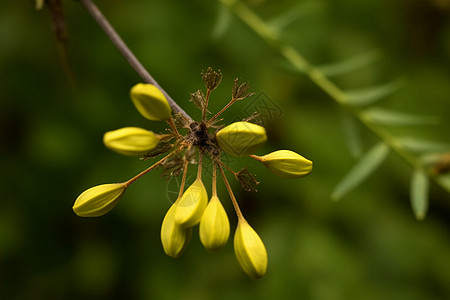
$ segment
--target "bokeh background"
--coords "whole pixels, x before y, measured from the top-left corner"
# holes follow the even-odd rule
[[[154,172],[134,184],[112,213],[100,218],[86,219],[77,217],[70,208],[80,192],[96,184],[124,181],[150,164],[110,152],[102,144],[103,132],[126,126],[138,126],[162,132],[165,124],[148,121],[138,114],[128,96],[129,88],[140,80],[81,5],[75,1],[62,1],[69,30],[68,55],[75,79],[73,85],[62,66],[48,10],[36,11],[31,1],[0,1],[0,132],[1,136],[0,257],[0,299],[325,299],[450,299],[450,196],[436,184],[431,184],[429,213],[424,221],[418,222],[410,209],[409,196],[410,167],[394,154],[361,186],[337,203],[330,200],[330,192],[355,162],[347,148],[341,124],[341,109],[323,92],[306,78],[287,69],[286,62],[242,22],[232,15],[229,27],[218,24],[220,3],[213,1],[136,0],[128,1],[98,0],[98,5],[155,78],[188,113],[198,118],[200,112],[188,101],[189,93],[204,87],[199,73],[207,67],[220,68],[224,75],[223,83],[212,96],[210,111],[217,111],[228,101],[233,80],[238,77],[250,82],[253,91],[266,93],[284,112],[266,124],[270,140],[259,153],[280,149],[292,149],[314,161],[314,172],[301,180],[283,180],[275,177],[262,166],[246,159],[230,160],[230,167],[250,166],[261,182],[258,193],[246,193],[233,181],[233,187],[248,220],[264,240],[269,254],[268,274],[261,280],[251,280],[242,272],[235,259],[231,241],[217,254],[208,253],[201,245],[196,229],[190,245],[181,258],[175,260],[164,255],[158,233],[175,185]],[[439,116],[439,125],[395,129],[396,133],[413,135],[449,144],[450,76],[450,0],[327,0],[275,1],[253,0],[245,3],[267,20],[296,9],[297,19],[284,29],[283,38],[292,44],[314,64],[324,64],[374,50],[382,52],[382,59],[360,70],[335,79],[343,89],[366,87],[404,77],[407,83],[405,87],[382,102],[382,106],[409,112]],[[219,195],[228,210],[233,231],[236,221],[225,189],[219,184]],[[248,104],[238,103],[223,115],[228,121],[240,116]],[[373,134],[361,127],[360,133],[365,151],[377,140]]]

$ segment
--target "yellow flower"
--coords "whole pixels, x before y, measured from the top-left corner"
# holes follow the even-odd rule
[[[215,252],[219,250],[225,245],[229,237],[230,230],[230,226],[228,218],[225,210],[218,197],[214,195],[210,200],[204,212],[200,222],[199,231],[200,239],[205,248],[210,251]]]
[[[247,156],[254,153],[258,148],[264,144],[267,139],[266,133],[264,127],[252,123],[246,122],[236,122],[227,126],[219,131],[216,135],[216,139],[220,147],[226,152],[235,156]]]
[[[173,204],[170,208],[166,214],[162,223],[161,230],[161,240],[165,254],[174,258],[178,258],[182,253],[188,244],[191,238],[192,234],[192,228],[183,228],[176,223],[174,219],[174,213],[176,209],[176,204]]]
[[[191,227],[199,223],[205,209],[208,201],[208,197],[206,189],[202,183],[201,179],[196,179],[192,184],[183,194],[179,200],[175,203],[176,209],[174,215],[175,222],[179,225],[183,227]]]
[[[126,185],[123,183],[115,183],[113,184],[105,184],[93,187],[85,191],[77,198],[73,207],[73,211],[80,217],[94,217],[101,216],[107,213],[115,207],[121,197],[124,193],[126,189]]]
[[[160,121],[169,119],[171,115],[172,110],[167,100],[164,95],[155,85],[149,84],[140,83],[133,86],[130,92],[130,96],[137,110],[146,118],[150,120],[156,121]]]
[[[160,140],[159,136],[151,131],[136,127],[126,127],[104,133],[103,141],[106,147],[120,154],[133,156],[138,155],[142,155],[146,154],[151,150],[155,148]]]
[[[260,237],[250,225],[243,219],[239,219],[234,239],[234,247],[236,256],[243,270],[251,277],[256,279],[264,276],[266,272],[268,260],[266,249]]]
[[[309,160],[298,154],[292,151],[288,150],[279,150],[263,156],[259,156],[253,155],[252,157],[261,162],[273,173],[278,176],[284,178],[299,178],[308,175],[312,171],[312,167],[313,163]]]

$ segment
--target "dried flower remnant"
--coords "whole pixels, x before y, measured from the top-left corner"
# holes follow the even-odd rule
[[[206,71],[202,71],[202,78],[205,83],[205,85],[208,90],[212,90],[216,89],[221,82],[223,77],[221,72],[220,70],[216,71],[215,71],[210,67],[208,67]]]
[[[140,83],[131,88],[130,97],[137,110],[147,119],[154,121],[166,121],[169,126],[168,132],[158,134],[142,128],[134,127],[127,127],[107,132],[104,136],[104,143],[106,147],[120,154],[141,156],[143,162],[164,154],[157,162],[127,181],[116,184],[104,184],[87,190],[78,197],[73,208],[76,214],[84,217],[101,216],[113,209],[128,187],[134,182],[153,169],[162,168],[162,175],[170,177],[183,175],[177,200],[171,206],[164,217],[161,228],[161,240],[164,252],[169,256],[178,258],[186,248],[191,238],[193,227],[199,224],[200,239],[205,248],[212,252],[217,252],[227,243],[230,233],[230,223],[225,209],[217,193],[217,169],[219,171],[232,202],[238,221],[234,239],[235,254],[242,269],[252,278],[260,278],[267,272],[267,252],[261,238],[245,219],[224,172],[224,168],[228,169],[246,191],[256,191],[256,187],[259,183],[254,175],[246,167],[236,173],[222,161],[222,151],[240,157],[249,156],[265,164],[267,168],[280,177],[295,178],[307,175],[312,170],[312,162],[292,151],[280,150],[260,157],[254,153],[268,140],[264,127],[250,122],[252,118],[230,124],[224,127],[219,116],[237,101],[244,100],[254,94],[248,92],[249,87],[248,83],[239,84],[236,78],[232,90],[231,99],[224,107],[212,117],[208,118],[208,105],[212,92],[222,82],[222,73],[209,68],[201,74],[205,84],[205,91],[199,90],[191,94],[190,101],[202,111],[202,118],[198,121],[189,120],[181,114],[172,114],[172,110],[163,93],[154,85]],[[208,192],[202,180],[203,161],[206,156],[212,161],[212,195],[208,203]],[[187,186],[186,179],[189,165],[197,165],[197,178]]]

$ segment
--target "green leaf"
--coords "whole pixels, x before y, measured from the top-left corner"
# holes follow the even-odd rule
[[[229,28],[230,27],[232,18],[231,19],[232,14],[231,11],[224,6],[219,4],[218,8],[218,12],[216,21],[212,29],[212,38],[216,40],[220,39],[226,32]]]
[[[355,119],[351,115],[346,112],[342,112],[342,122],[345,139],[351,155],[355,158],[357,158],[361,155],[362,151],[361,141],[358,128],[358,124],[356,124]]]
[[[381,55],[378,50],[374,50],[342,61],[326,65],[320,66],[318,68],[325,76],[330,77],[337,76],[349,73],[365,67],[374,62],[380,59]]]
[[[438,120],[436,117],[428,116],[424,116],[394,111],[376,107],[365,109],[365,115],[369,118],[374,122],[379,124],[393,126],[402,126],[419,125],[436,124]]]
[[[274,18],[268,22],[271,28],[277,32],[281,32],[282,30],[298,20],[299,20],[309,15],[315,14],[319,10],[323,7],[324,2],[315,0],[313,1],[304,1],[295,6],[284,13]]]
[[[390,83],[385,84],[364,89],[356,90],[346,91],[346,99],[348,104],[358,106],[362,106],[371,104],[388,96],[392,94],[398,90],[404,85],[404,81],[399,79]]]
[[[410,189],[411,197],[411,205],[417,219],[420,220],[424,220],[428,206],[428,199],[429,179],[425,172],[421,168],[414,171],[412,176]]]
[[[381,142],[376,145],[363,156],[359,161],[350,171],[338,184],[335,188],[332,193],[332,198],[337,201],[361,183],[379,166],[380,166],[387,156],[389,152],[389,147]]]
[[[450,174],[447,174],[443,175],[435,177],[436,180],[438,184],[448,192],[450,193]]]
[[[436,152],[450,150],[450,145],[448,144],[435,142],[413,137],[404,137],[398,139],[401,144],[406,148],[411,151],[416,152]]]

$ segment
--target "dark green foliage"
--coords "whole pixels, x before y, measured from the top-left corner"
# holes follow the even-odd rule
[[[147,121],[137,113],[128,96],[129,88],[140,80],[77,1],[62,1],[69,33],[67,48],[76,83],[72,86],[61,63],[48,11],[34,11],[32,1],[0,1],[0,146],[1,159],[0,240],[0,299],[197,299],[294,299],[317,300],[363,299],[410,300],[449,299],[450,243],[448,237],[450,202],[448,192],[430,181],[428,212],[424,221],[418,223],[411,211],[409,187],[413,170],[393,153],[369,179],[338,203],[329,202],[332,189],[357,161],[349,154],[335,103],[305,77],[285,70],[285,62],[244,24],[213,1],[98,1],[98,5],[155,78],[188,113],[198,117],[200,112],[187,99],[202,83],[197,74],[208,66],[222,69],[226,77],[211,99],[208,109],[214,114],[228,102],[233,79],[238,77],[250,82],[254,92],[265,91],[283,110],[283,117],[265,122],[270,143],[258,155],[277,148],[297,150],[315,162],[312,174],[301,180],[281,180],[252,160],[231,160],[228,165],[236,170],[248,165],[261,182],[257,193],[243,192],[237,181],[231,183],[242,209],[267,246],[270,261],[267,277],[255,282],[247,278],[236,263],[231,242],[218,254],[209,254],[196,240],[178,261],[164,255],[159,238],[161,222],[170,203],[169,194],[176,189],[177,177],[166,182],[158,171],[148,175],[130,189],[112,213],[99,219],[79,219],[70,209],[80,192],[99,183],[126,180],[154,162],[119,156],[103,147],[101,139],[104,132],[126,126],[139,126],[162,133],[166,125]],[[438,126],[411,126],[391,129],[396,135],[449,144],[450,57],[448,9],[442,1],[339,0],[335,1],[283,0],[279,1],[245,1],[266,20],[274,20],[282,30],[282,37],[314,63],[320,65],[357,57],[376,48],[383,53],[382,59],[332,79],[345,90],[354,90],[389,82],[406,75],[407,83],[394,94],[375,104],[391,111],[439,117]],[[222,117],[229,119],[247,117],[245,107],[253,97],[232,106]],[[378,142],[366,128],[358,127],[363,153]],[[441,173],[440,182],[450,187],[447,164],[433,159],[430,166]],[[233,211],[223,185],[218,181],[219,196],[228,212]],[[192,172],[186,181],[192,182],[196,175]],[[289,18],[275,18],[291,11]],[[231,217],[232,231],[236,220]],[[211,184],[205,174],[205,185]]]

